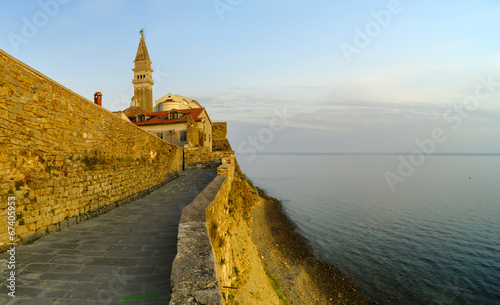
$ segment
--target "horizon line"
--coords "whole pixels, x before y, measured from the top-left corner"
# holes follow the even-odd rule
[[[412,152],[257,152],[257,155],[412,155]],[[474,153],[470,152],[449,152],[431,153],[427,153],[421,152],[422,155],[429,156],[491,156],[500,156],[500,152],[488,153],[483,153],[479,152]],[[240,153],[244,155],[244,153]]]

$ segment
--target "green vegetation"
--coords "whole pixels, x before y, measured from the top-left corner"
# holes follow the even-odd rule
[[[19,222],[19,226],[21,226],[25,225],[25,223],[23,219],[22,218]]]
[[[24,181],[21,181],[15,184],[15,186],[16,190],[20,190],[25,184]]]
[[[281,286],[278,280],[270,273],[265,265],[263,265],[266,275],[267,276],[272,287],[276,293],[279,299],[281,304],[289,305],[289,303],[283,294],[283,292],[281,288]]]
[[[253,183],[253,182],[246,174],[242,174],[243,177],[247,182],[250,186],[255,193],[257,190]]]
[[[210,228],[209,232],[211,240],[215,242],[217,236],[217,232],[218,226],[216,221],[212,220],[210,226]]]
[[[224,245],[225,241],[224,237],[221,236],[219,239],[219,243],[218,241],[219,247],[222,247]]]
[[[116,158],[117,161],[124,162],[132,162],[134,161],[132,157],[129,155],[128,155],[124,157],[120,157]]]
[[[106,158],[104,157],[100,157],[97,152],[95,150],[91,156],[85,156],[82,161],[88,168],[88,169],[93,170],[97,164],[106,164]]]

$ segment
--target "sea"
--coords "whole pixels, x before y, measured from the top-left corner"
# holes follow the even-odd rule
[[[309,243],[317,257],[336,267],[362,289],[366,296],[381,304],[500,304],[500,154],[442,154],[416,157],[403,154],[262,154],[251,156],[237,154],[237,160],[244,173],[259,187],[264,189],[268,194],[281,200],[285,211]]]

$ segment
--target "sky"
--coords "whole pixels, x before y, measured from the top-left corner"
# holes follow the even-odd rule
[[[468,1],[392,0],[350,1],[328,0],[303,1],[221,0],[136,1],[116,0],[41,0],[5,2],[0,13],[0,48],[75,92],[91,100],[95,91],[103,92],[103,107],[111,111],[126,110],[133,95],[132,70],[141,30],[145,29],[145,37],[154,72],[153,98],[158,99],[169,93],[178,94],[194,99],[206,108],[212,121],[228,121],[228,137],[235,151],[250,155],[260,152],[422,152],[500,153],[500,41],[497,36],[500,25],[500,1],[486,0]]]

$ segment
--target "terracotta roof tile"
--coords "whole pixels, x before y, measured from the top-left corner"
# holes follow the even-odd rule
[[[203,118],[199,117],[205,108],[195,108],[193,109],[181,109],[183,110],[172,109],[186,115],[182,115],[179,119],[168,119],[168,113],[172,111],[172,110],[166,111],[162,111],[149,113],[144,111],[142,112],[153,117],[144,122],[138,122],[132,121],[136,126],[155,125],[166,124],[179,123],[186,122],[189,114],[192,116],[195,121],[201,121]],[[139,112],[135,115],[126,115],[130,118],[135,118]]]

